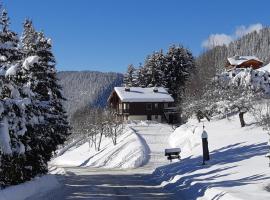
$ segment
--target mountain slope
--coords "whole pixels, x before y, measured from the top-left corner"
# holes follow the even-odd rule
[[[228,46],[222,45],[224,46],[217,46],[212,49],[206,51],[201,54],[197,59],[197,63],[201,63],[201,65],[205,65],[207,67],[215,67],[219,71],[223,71],[225,63],[227,58],[235,55],[239,55],[244,56],[249,55],[253,55],[257,57],[263,61],[266,66],[270,61],[270,28],[266,27],[259,31],[255,31],[248,34],[232,42]]]
[[[58,77],[61,85],[63,88],[63,93],[67,100],[64,104],[67,111],[69,115],[75,112],[77,109],[86,105],[98,106],[105,107],[107,99],[111,92],[113,87],[122,85],[123,79],[123,75],[119,73],[115,73],[111,72],[107,73],[91,71],[64,71],[58,73]]]

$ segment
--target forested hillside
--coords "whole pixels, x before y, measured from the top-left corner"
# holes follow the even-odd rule
[[[266,66],[270,61],[270,28],[266,27],[257,32],[257,31],[248,34],[235,41],[231,42],[228,46],[217,46],[210,50],[208,50],[202,54],[197,58],[197,62],[199,66],[206,65],[211,68],[214,68],[219,71],[223,70],[227,58],[236,55],[252,55],[256,56],[263,61]]]
[[[64,105],[69,115],[73,113],[78,109],[88,104],[95,106],[105,106],[108,97],[113,88],[113,87],[122,85],[123,79],[123,75],[118,73],[104,73],[100,72],[84,71],[79,72],[73,71],[64,71],[58,73],[58,77],[63,88],[63,92],[67,100]]]

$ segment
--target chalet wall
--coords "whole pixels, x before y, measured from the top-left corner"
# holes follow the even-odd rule
[[[146,120],[148,119],[147,115],[129,115],[128,118],[128,120]],[[151,115],[151,120],[153,121],[162,122],[162,117],[161,115],[157,115],[157,120],[155,115]]]
[[[253,69],[257,69],[261,67],[262,65],[262,63],[255,60],[251,60],[244,62],[238,67],[242,68],[240,67],[246,67],[247,68],[252,66]]]
[[[145,115],[129,115],[128,118],[128,120],[147,120],[147,116]]]
[[[127,104],[129,104],[129,110],[127,112],[131,115],[163,115],[164,111],[164,107],[169,107],[173,104],[172,103],[154,102],[150,103],[144,102],[132,102]],[[151,109],[148,109],[148,106],[151,105]],[[156,106],[157,103],[157,108]],[[167,105],[164,105],[165,104]]]
[[[161,115],[157,115],[157,120],[155,115],[153,115],[152,117],[151,115],[152,119],[151,120],[153,121],[162,122],[162,116]]]

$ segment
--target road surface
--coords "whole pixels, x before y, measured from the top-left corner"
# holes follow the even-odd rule
[[[157,125],[141,126],[137,125],[132,127],[143,141],[147,144],[149,149],[148,162],[142,167],[135,169],[124,170],[95,168],[89,168],[71,167],[73,168],[64,167],[66,171],[66,176],[58,176],[59,181],[63,184],[63,187],[47,194],[40,194],[27,200],[66,200],[70,199],[75,200],[98,199],[110,199],[112,200],[117,199],[121,200],[144,199],[152,199],[156,200],[163,199],[178,199],[173,194],[166,191],[162,188],[154,184],[154,183],[150,175],[155,168],[168,163],[168,162],[164,156],[164,150],[167,146],[168,136],[173,131],[170,126],[162,125]]]

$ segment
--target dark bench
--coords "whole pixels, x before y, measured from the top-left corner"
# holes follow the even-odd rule
[[[170,149],[165,149],[165,156],[167,156],[167,159],[171,161],[169,162],[172,162],[172,159],[179,159],[179,160],[181,159],[180,155],[181,149],[179,148],[172,148]]]

